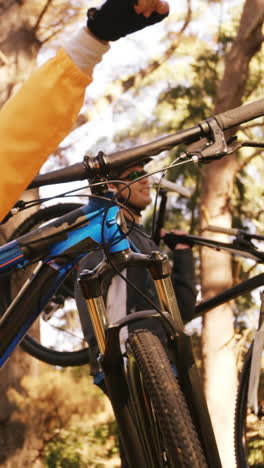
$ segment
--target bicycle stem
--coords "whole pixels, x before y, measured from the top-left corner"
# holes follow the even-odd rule
[[[105,331],[108,325],[107,320],[107,316],[104,302],[102,296],[102,288],[101,286],[102,280],[113,264],[118,271],[122,271],[125,267],[132,266],[143,267],[148,268],[154,281],[158,295],[161,308],[164,311],[168,311],[174,320],[177,327],[182,330],[183,324],[171,281],[170,276],[170,267],[167,256],[158,251],[148,255],[136,253],[129,249],[110,255],[110,265],[106,258],[93,270],[84,270],[80,275],[80,285],[85,299],[87,303],[98,344],[100,353],[105,353]]]

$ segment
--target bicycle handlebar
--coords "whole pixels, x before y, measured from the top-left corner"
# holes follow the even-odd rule
[[[264,99],[235,108],[226,112],[221,113],[210,119],[203,121],[192,127],[158,139],[146,144],[119,151],[106,155],[101,152],[95,157],[85,156],[84,163],[78,163],[68,167],[45,174],[36,176],[28,188],[36,188],[44,185],[55,184],[92,178],[96,175],[107,178],[110,173],[114,173],[124,167],[138,163],[144,160],[150,156],[155,156],[163,151],[168,150],[180,144],[190,144],[198,141],[204,137],[211,135],[212,131],[210,120],[218,123],[219,131],[227,130],[250,120],[252,120],[264,114]]]
[[[147,159],[147,157],[156,155],[163,151],[170,149],[181,143],[190,143],[198,140],[205,133],[198,123],[196,126],[156,140],[146,144],[119,151],[106,155],[100,152],[97,157],[93,157],[85,156],[85,161],[74,165],[45,174],[37,175],[28,187],[28,189],[36,188],[45,185],[49,185],[73,181],[84,180],[88,178],[94,173],[107,174],[110,169],[114,171],[132,164]],[[207,131],[209,132],[209,127],[207,124]]]
[[[219,226],[209,225],[204,228],[204,231],[208,231],[213,232],[227,234],[233,236],[237,236],[239,232],[239,229],[235,228],[228,228]]]
[[[47,185],[52,185],[61,183],[65,183],[69,182],[87,180],[87,171],[85,166],[83,162],[81,162],[70,166],[43,174],[37,175],[26,189],[31,189],[36,188]]]
[[[196,236],[185,234],[176,234],[172,232],[168,232],[162,239],[169,248],[174,249],[177,243],[188,244],[186,245],[195,246],[193,245],[208,247],[214,249],[218,251],[228,251],[228,252],[242,257],[249,258],[259,263],[264,263],[264,252],[258,249],[250,242],[246,242],[240,239],[239,235],[233,243],[221,242],[217,240],[209,239],[204,237]],[[247,233],[248,239],[255,238],[261,238],[261,236],[264,241],[264,236]],[[233,235],[236,230],[238,235],[242,232],[245,232],[238,229],[230,229],[233,233]],[[223,232],[224,229],[216,227],[216,229],[211,229],[217,232]],[[230,230],[227,227],[226,231]],[[214,228],[216,226],[211,226]]]
[[[226,130],[232,128],[241,124],[257,118],[263,115],[264,103],[264,99],[260,99],[260,100],[247,104],[238,107],[217,115],[214,118],[216,119],[222,130]]]
[[[122,167],[126,167],[137,163],[143,161],[149,157],[157,155],[163,151],[171,149],[180,144],[189,144],[200,139],[203,136],[210,132],[210,128],[206,121],[202,122],[202,123],[188,129],[180,131],[168,136],[163,137],[149,143],[113,153],[109,155],[105,155],[105,162],[113,171]]]
[[[244,238],[260,240],[264,241],[264,235],[251,233],[241,229],[235,228],[228,228],[219,226],[209,225],[203,230],[205,231],[209,231],[213,232],[226,234],[237,237],[240,236],[244,237]]]

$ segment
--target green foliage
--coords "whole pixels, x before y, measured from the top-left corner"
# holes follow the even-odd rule
[[[115,421],[109,421],[111,422],[98,424],[89,428],[89,424],[84,426],[80,425],[70,427],[66,430],[59,431],[49,443],[45,446],[45,466],[48,468],[84,468],[88,466],[93,468],[106,466],[108,460],[112,459],[118,452],[117,443],[117,427]]]
[[[251,438],[249,444],[249,464],[251,467],[258,468],[263,468],[264,466],[264,434],[262,431],[262,440],[258,437],[256,436]]]
[[[87,379],[90,380],[90,371],[89,366],[75,366],[77,367],[72,367],[68,369],[62,369],[61,372],[70,373],[71,376],[74,382],[81,382],[81,383]]]
[[[172,85],[160,95],[156,108],[156,115],[160,118],[163,114],[163,108],[165,107],[167,111],[171,108],[178,115],[177,120],[165,120],[166,131],[176,131],[186,126],[191,125],[195,122],[206,118],[211,114],[216,92],[216,88],[218,81],[217,64],[219,59],[217,54],[213,51],[209,49],[205,49],[198,54],[195,61],[190,67],[188,78],[184,84],[180,83],[173,86]]]
[[[259,84],[262,83],[263,77],[264,66],[263,61],[263,50],[260,50],[252,59],[250,63],[250,72],[247,81],[244,96],[245,100],[246,99],[253,95],[256,95],[256,99],[259,99],[263,97],[263,87]]]
[[[212,114],[218,80],[218,75],[217,66],[219,61],[219,57],[217,53],[207,47],[203,47],[203,49],[198,48],[195,61],[190,64],[187,79],[183,82],[177,83],[173,86],[172,84],[165,90],[160,95],[156,105],[155,114],[160,127],[164,132],[168,133],[177,131],[192,125],[198,121],[203,120]],[[191,198],[187,199],[179,196],[175,202],[172,201],[168,204],[166,214],[166,227],[182,229],[193,233],[197,231],[199,219],[200,187],[202,174],[199,167],[192,163],[189,164],[177,166],[169,170],[167,176],[171,181],[176,181],[186,187],[194,190]],[[170,162],[176,159],[179,153],[186,148],[178,146],[177,151],[173,150],[170,153]]]
[[[77,439],[73,437],[73,434],[68,431],[60,431],[62,432],[59,437],[52,441],[48,444],[45,450],[45,465],[49,468],[80,468],[85,467],[81,460],[81,456],[79,452],[80,448],[80,444]]]
[[[192,335],[192,345],[196,364],[200,369],[202,365],[202,347],[200,334],[199,334],[196,332],[195,331]]]
[[[255,151],[255,156],[251,159],[250,154],[254,155],[253,151],[250,152],[246,151],[240,153],[240,158],[242,162],[246,162],[244,168],[237,173],[235,183],[235,187],[232,198],[232,213],[235,224],[239,227],[243,219],[245,224],[248,220],[252,220],[256,227],[259,231],[263,230],[264,223],[263,202],[263,179],[264,175],[263,164],[263,158],[260,152]],[[255,135],[255,139],[261,140],[263,138],[264,132],[261,136]],[[254,135],[251,129],[250,138],[254,139]]]
[[[32,460],[32,467],[37,459],[45,468],[81,468],[118,467],[120,463],[117,445],[117,429],[109,400],[92,382],[87,365],[74,369],[57,370],[49,368],[36,377],[27,377],[22,381],[23,393],[19,393],[12,389],[9,393],[10,401],[17,406],[17,420],[27,425],[26,445],[28,444],[27,458],[29,465]]]

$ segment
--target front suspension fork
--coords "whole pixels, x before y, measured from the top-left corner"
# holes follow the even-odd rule
[[[149,255],[135,253],[129,249],[118,253],[112,254],[110,258],[111,263],[104,260],[93,270],[84,270],[80,276],[80,285],[85,299],[87,303],[100,353],[105,353],[105,333],[108,326],[107,319],[107,315],[102,295],[101,281],[105,274],[110,270],[112,262],[120,272],[128,266],[135,266],[149,269],[157,291],[161,310],[169,312],[178,328],[183,331],[183,323],[173,288],[170,275],[170,267],[167,256],[158,251],[153,252]]]
[[[158,295],[161,310],[165,316],[156,313],[156,317],[160,319],[167,330],[171,347],[173,360],[175,360],[178,374],[187,402],[210,468],[221,468],[221,464],[206,402],[204,396],[199,373],[193,356],[191,338],[184,333],[184,327],[170,275],[171,271],[168,259],[166,255],[158,251],[153,252],[149,255],[139,254],[128,249],[110,256],[110,262],[103,260],[93,271],[85,270],[80,275],[80,284],[91,318],[101,357],[100,361],[104,374],[106,384],[116,417],[119,425],[121,436],[128,433],[129,437],[123,437],[122,441],[128,455],[132,460],[136,449],[136,445],[140,443],[134,428],[133,419],[129,413],[128,390],[124,373],[123,360],[119,345],[119,331],[122,326],[126,326],[131,320],[135,321],[137,315],[140,322],[139,313],[135,313],[133,317],[128,316],[121,323],[113,324],[108,324],[106,310],[102,295],[101,281],[103,277],[112,267],[112,262],[120,272],[128,266],[148,268],[153,279]],[[134,436],[135,446],[131,445],[130,434]],[[144,466],[143,461],[138,466]]]

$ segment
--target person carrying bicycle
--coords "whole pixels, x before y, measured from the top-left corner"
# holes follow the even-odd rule
[[[161,0],[130,0],[108,0],[98,9],[89,9],[87,27],[83,27],[55,56],[34,72],[21,88],[19,92],[2,107],[0,114],[0,156],[1,172],[0,195],[0,220],[2,220],[37,173],[44,162],[71,130],[76,120],[83,102],[86,87],[92,80],[92,75],[94,67],[102,58],[109,48],[109,42],[113,41],[163,20],[169,13],[168,2]]]
[[[122,209],[129,231],[128,237],[133,249],[147,254],[160,249],[155,243],[144,231],[141,221],[141,213],[152,201],[150,193],[149,177],[144,177],[147,173],[143,165],[138,165],[127,169],[120,174],[118,183],[108,185],[114,190],[120,203],[124,204]],[[172,279],[181,312],[185,323],[193,318],[196,298],[193,257],[191,248],[184,244],[176,244],[172,252]],[[109,322],[114,322],[133,312],[152,308],[145,298],[133,288],[125,283],[124,279],[112,274],[104,280],[103,287]],[[77,283],[76,303],[80,313],[85,338],[89,344],[91,352],[91,372],[95,377],[95,382],[99,383],[102,376],[98,376],[97,351],[94,334],[87,310],[86,303]],[[147,270],[136,267],[129,267],[125,273],[128,280],[140,290],[144,292],[151,300],[158,304],[154,285]],[[84,269],[92,269],[103,259],[103,252],[96,252],[91,253],[80,262],[80,272]],[[135,180],[140,179],[126,188],[126,184]],[[145,323],[140,325],[144,328]],[[151,320],[147,320],[147,325]]]
[[[119,202],[122,203],[122,209],[129,231],[128,237],[132,248],[146,254],[159,250],[157,245],[144,231],[141,221],[141,213],[152,201],[150,191],[149,179],[143,163],[129,168],[122,172],[118,178],[118,183],[108,185],[115,193]],[[172,252],[172,282],[183,318],[187,322],[193,318],[196,298],[193,257],[191,248],[184,244],[177,244]],[[150,304],[141,294],[128,284],[120,277],[112,272],[103,282],[102,286],[107,310],[107,316],[109,323],[113,323],[134,312],[153,308]],[[102,372],[100,372],[98,361],[98,350],[92,325],[85,300],[77,281],[75,297],[82,325],[84,336],[89,345],[90,357],[90,371],[94,378],[94,383],[107,393]],[[147,269],[136,267],[129,267],[121,273],[151,300],[158,305],[158,300],[154,284]],[[103,258],[103,251],[91,253],[80,262],[80,271],[95,268]],[[157,320],[153,319],[140,320],[140,327],[148,329],[159,336],[162,342],[166,345],[166,339],[163,331]],[[126,327],[120,331],[120,340],[121,348],[124,348],[124,343],[128,335],[128,331]],[[124,452],[120,443],[120,455],[123,468],[128,466]],[[129,326],[129,333],[138,328],[138,323]],[[139,180],[128,186],[126,185],[139,178]]]

